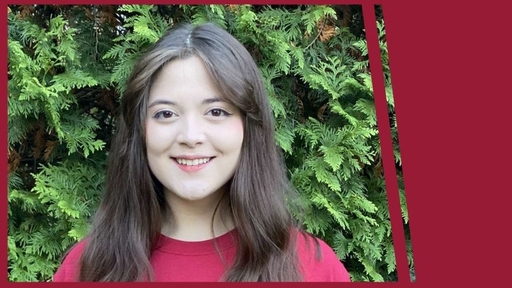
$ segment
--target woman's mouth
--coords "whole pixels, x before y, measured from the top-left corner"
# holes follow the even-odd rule
[[[181,165],[194,166],[204,164],[209,162],[212,158],[211,156],[210,158],[206,158],[190,159],[185,159],[175,158],[176,162]]]
[[[186,172],[195,172],[200,170],[208,165],[215,157],[206,157],[204,158],[189,159],[179,158],[172,158],[177,165],[180,169]]]

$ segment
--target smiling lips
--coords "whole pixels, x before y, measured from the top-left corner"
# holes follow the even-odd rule
[[[180,169],[186,172],[195,172],[200,170],[206,166],[210,163],[210,161],[214,159],[214,157],[206,157],[202,158],[189,159],[181,158],[172,158],[177,165]]]

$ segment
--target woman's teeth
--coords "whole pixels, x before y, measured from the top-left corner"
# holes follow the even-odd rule
[[[181,165],[193,166],[207,163],[209,162],[211,158],[203,158],[191,160],[187,159],[178,159],[177,157],[176,161]]]

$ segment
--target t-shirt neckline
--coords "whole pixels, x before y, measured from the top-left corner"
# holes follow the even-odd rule
[[[199,241],[188,241],[180,240],[172,238],[160,233],[159,241],[156,250],[169,253],[178,254],[196,255],[203,254],[217,253],[216,244],[220,251],[233,247],[236,243],[237,235],[236,229],[233,229],[225,233],[212,239],[205,240]]]

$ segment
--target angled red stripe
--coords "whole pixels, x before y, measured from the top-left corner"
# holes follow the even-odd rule
[[[386,190],[391,221],[392,233],[394,247],[399,281],[405,281],[410,282],[410,278],[408,264],[401,210],[397,178],[394,161],[392,139],[390,127],[388,109],[385,90],[381,57],[377,31],[375,11],[373,4],[363,4],[363,16],[366,36],[367,40],[371,73],[376,111],[383,164],[385,178]]]

